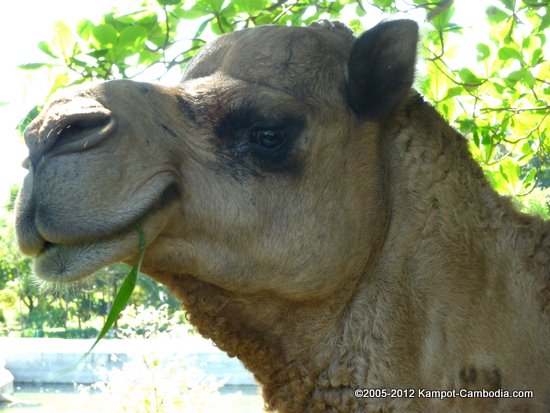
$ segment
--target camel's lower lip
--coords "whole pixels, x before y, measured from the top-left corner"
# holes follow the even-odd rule
[[[115,239],[93,244],[71,245],[64,245],[48,243],[45,249],[34,259],[34,271],[37,276],[45,281],[56,282],[73,282],[84,278],[102,268],[115,262],[122,260],[137,245],[134,236],[129,234],[121,239]]]

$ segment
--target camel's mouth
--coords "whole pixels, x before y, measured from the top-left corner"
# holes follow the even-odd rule
[[[177,190],[174,185],[169,185],[156,203],[136,220],[108,236],[95,240],[84,241],[80,243],[62,244],[44,240],[40,252],[34,256],[34,274],[46,282],[59,283],[69,283],[83,279],[104,267],[119,262],[126,261],[130,262],[139,255],[139,243],[138,226],[143,228],[147,244],[152,242],[164,225],[166,210],[177,199]]]

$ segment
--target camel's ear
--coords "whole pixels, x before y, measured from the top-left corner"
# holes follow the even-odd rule
[[[412,20],[397,20],[381,23],[362,34],[353,44],[348,64],[348,75],[347,93],[350,105],[358,115],[376,118],[383,118],[391,114],[406,97],[412,85],[414,78],[418,33],[418,25]]]

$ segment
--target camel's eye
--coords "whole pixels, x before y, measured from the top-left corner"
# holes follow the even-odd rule
[[[216,134],[220,140],[222,152],[225,156],[230,155],[228,159],[232,168],[239,167],[244,167],[256,174],[260,171],[270,172],[283,171],[292,169],[292,154],[305,123],[305,119],[301,117],[284,113],[279,113],[274,110],[269,112],[269,116],[264,115],[250,106],[243,106],[232,111],[222,118],[216,128]]]
[[[249,131],[250,141],[257,149],[268,150],[268,151],[281,149],[285,145],[287,136],[284,130],[280,129],[266,128],[254,128]]]

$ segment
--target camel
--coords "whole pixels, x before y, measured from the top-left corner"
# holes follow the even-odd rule
[[[147,243],[141,271],[169,287],[182,302],[193,325],[227,354],[238,357],[260,384],[267,411],[283,412],[550,412],[550,222],[518,212],[510,200],[494,192],[469,152],[466,141],[413,88],[418,32],[417,24],[407,19],[381,22],[357,38],[343,24],[322,22],[306,27],[261,26],[224,35],[205,47],[186,68],[182,82],[175,88],[120,79],[70,91],[55,97],[26,131],[28,173],[17,201],[16,230],[21,251],[34,257],[36,275],[51,283],[75,283],[102,267],[119,261],[134,264],[139,252],[136,225],[142,226]]]

